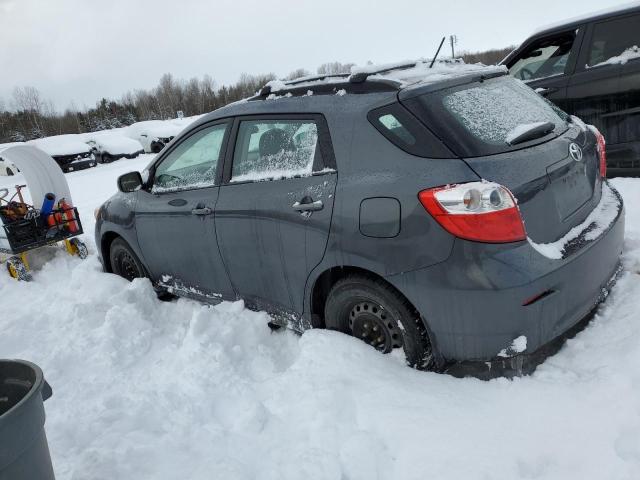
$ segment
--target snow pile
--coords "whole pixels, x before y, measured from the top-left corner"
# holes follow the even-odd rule
[[[590,326],[529,377],[485,382],[412,371],[394,356],[381,354],[355,339],[330,331],[310,331],[299,337],[288,331],[269,332],[266,314],[250,312],[240,302],[208,307],[192,301],[158,302],[146,280],[131,283],[101,272],[94,253],[85,262],[52,248],[34,256],[34,283],[21,285],[0,274],[0,357],[30,359],[41,366],[55,393],[46,403],[46,428],[57,480],[149,479],[330,480],[514,479],[633,479],[640,470],[640,325],[637,302],[640,297],[640,215],[630,208],[623,260],[625,271]],[[133,168],[142,168],[153,157],[144,155],[134,160],[103,165],[66,175],[87,232],[84,238],[95,253],[92,210],[114,192],[116,176]],[[640,202],[640,179],[614,180],[629,206]]]
[[[602,196],[597,206],[587,217],[582,223],[574,227],[561,238],[551,243],[536,243],[530,238],[527,239],[534,249],[544,256],[551,259],[559,259],[563,258],[566,247],[572,242],[580,238],[584,241],[588,242],[596,239],[606,231],[617,216],[619,203],[617,192],[613,189],[605,182],[602,187]]]
[[[604,61],[591,66],[587,65],[586,68],[593,68],[605,65],[626,64],[630,60],[636,59],[640,58],[640,48],[636,45],[633,46],[623,51],[620,55],[612,57]]]
[[[99,151],[108,153],[112,155],[130,155],[143,150],[143,148],[140,142],[125,136],[119,132],[114,132],[107,130],[84,135],[85,142],[94,141]]]
[[[74,134],[67,134],[65,135],[52,136],[28,141],[26,143],[34,146],[42,150],[52,156],[63,156],[68,155],[81,154],[89,152],[89,146],[85,143],[80,135]]]

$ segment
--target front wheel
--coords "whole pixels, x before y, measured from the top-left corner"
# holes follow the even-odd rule
[[[325,321],[327,328],[338,330],[360,339],[383,353],[388,353],[397,348],[403,348],[408,366],[423,370],[435,370],[435,363],[431,344],[421,318],[411,305],[389,285],[381,281],[358,275],[353,275],[340,280],[332,287],[325,305]]]
[[[142,278],[146,277],[145,269],[138,258],[125,241],[120,238],[116,238],[113,242],[110,249],[110,260],[112,272],[130,281],[136,278]]]
[[[137,256],[123,239],[118,238],[113,241],[110,250],[110,261],[112,272],[130,281],[136,278],[146,278],[148,276],[144,267]],[[159,300],[164,301],[170,301],[176,298],[173,294],[169,292],[166,288],[154,284],[154,290]]]

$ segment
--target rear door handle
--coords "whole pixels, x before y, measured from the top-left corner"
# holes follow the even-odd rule
[[[209,215],[212,213],[212,209],[208,207],[199,207],[191,210],[192,215],[201,215],[201,216],[205,215]]]
[[[317,211],[322,210],[324,206],[322,200],[308,202],[304,203],[296,202],[292,205],[293,210],[300,212],[313,211]]]

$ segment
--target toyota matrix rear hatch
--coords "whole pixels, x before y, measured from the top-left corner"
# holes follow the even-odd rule
[[[483,179],[499,183],[507,187],[518,201],[528,237],[535,243],[553,242],[584,221],[601,199],[602,176],[597,138],[577,119],[572,119],[520,82],[504,75],[490,77],[459,79],[442,84],[403,90],[400,94],[400,101],[430,128]]]

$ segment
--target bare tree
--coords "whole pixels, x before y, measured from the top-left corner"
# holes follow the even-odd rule
[[[303,68],[298,68],[290,73],[284,78],[287,80],[294,80],[303,77],[310,76],[311,74],[309,71]]]
[[[317,72],[318,74],[323,75],[343,74],[351,72],[351,68],[356,65],[352,63],[345,63],[345,64],[335,61],[337,62],[331,62],[325,63],[318,67]]]

